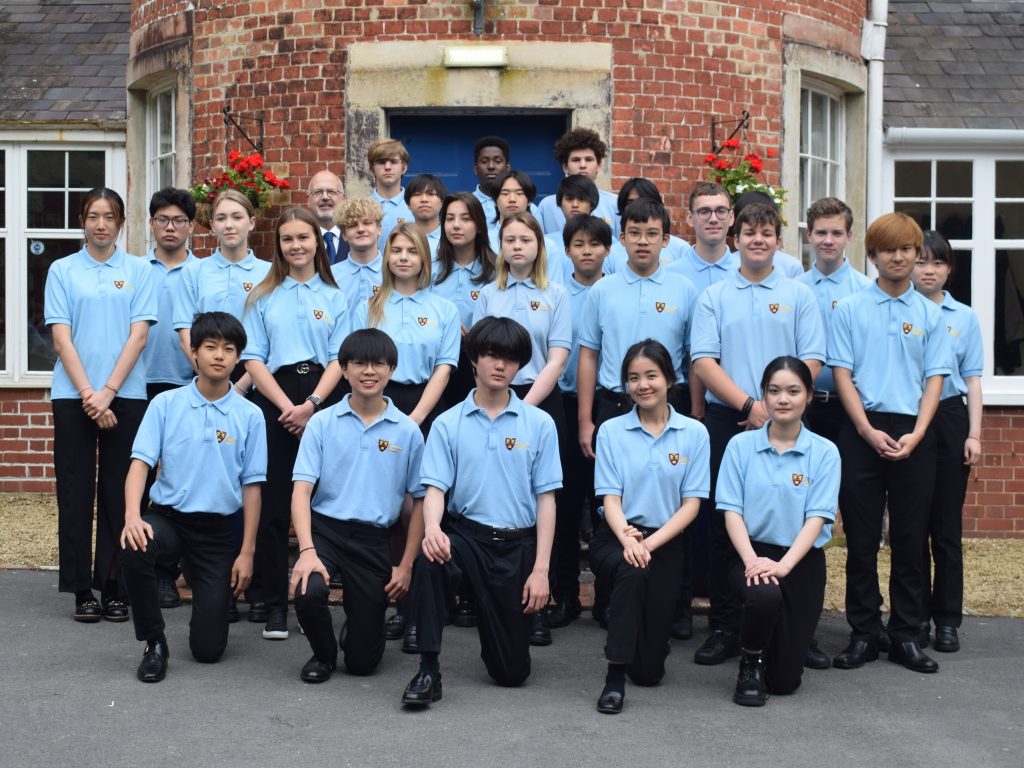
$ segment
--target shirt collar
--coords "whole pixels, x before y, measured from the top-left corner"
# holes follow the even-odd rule
[[[761,281],[757,283],[752,282],[742,275],[738,267],[733,273],[733,279],[736,286],[742,289],[747,287],[760,286],[768,289],[773,290],[779,286],[783,278],[779,267],[773,267],[772,271]]]
[[[388,304],[398,304],[405,300],[411,301],[417,304],[423,304],[426,298],[425,291],[421,290],[418,290],[413,294],[409,296],[405,296],[396,290],[392,290],[388,300]]]
[[[161,260],[155,255],[155,247],[148,252],[147,258],[150,263],[154,265],[159,265],[167,270],[167,272],[172,272],[183,267],[192,261],[197,260],[190,249],[187,250],[186,258],[181,263],[168,270]]]
[[[702,271],[713,268],[717,268],[728,271],[734,266],[733,262],[732,253],[727,248],[722,257],[715,262],[711,263],[707,262],[696,252],[695,248],[692,248],[687,255],[693,267],[697,271]]]
[[[666,424],[666,429],[676,430],[686,428],[686,422],[685,417],[680,414],[669,404],[669,418]],[[631,430],[642,429],[639,417],[638,406],[634,405],[630,411],[624,415],[626,420],[626,429]]]
[[[367,264],[363,264],[351,258],[338,263],[346,266],[342,268],[349,270],[353,275],[363,269],[379,273],[382,268],[382,264],[383,260],[380,251],[377,256]]]
[[[580,283],[570,274],[566,278],[566,282],[565,286],[569,294],[575,296],[587,290],[593,286],[584,285]]]
[[[293,278],[289,275],[285,277],[280,286],[286,290],[290,290],[299,286],[303,286],[317,293],[323,284],[321,278],[318,274],[314,274],[307,282],[301,283]]]
[[[385,198],[374,188],[370,198],[379,203],[387,203],[396,206],[404,204],[404,187],[401,187],[398,193],[391,198]]]
[[[241,397],[235,393],[233,386],[229,388],[227,394],[215,401],[211,401],[204,397],[200,392],[197,385],[198,377],[194,377],[191,384],[189,385],[188,394],[189,404],[194,408],[207,406],[211,406],[215,408],[223,414],[227,414],[231,407],[234,397]]]
[[[336,417],[340,417],[350,415],[358,421],[360,425],[367,429],[384,420],[397,423],[400,417],[400,411],[386,395],[383,399],[388,404],[382,414],[368,426],[363,425],[362,418],[352,410],[350,402],[351,393],[347,393],[341,401],[334,406],[334,412]]]
[[[519,416],[523,414],[523,402],[510,387],[509,392],[509,401],[502,413],[510,413],[514,415]],[[486,413],[483,408],[475,402],[474,395],[477,389],[474,387],[467,396],[463,404],[463,415],[469,415],[477,411]]]
[[[957,302],[948,291],[944,291],[943,299],[940,305],[942,309],[953,311],[957,310]]]
[[[810,431],[802,425],[795,444],[795,445],[786,451],[787,454],[791,452],[804,455],[808,453],[810,449],[811,437]],[[771,444],[768,439],[768,427],[771,423],[770,419],[758,430],[755,438],[756,444],[756,450],[759,452],[772,451],[777,453],[776,449]]]
[[[511,289],[515,284],[522,284],[529,288],[537,288],[532,276],[526,278],[521,280],[514,278],[510,273],[508,276],[507,289]]]
[[[126,254],[118,245],[110,257],[104,262],[98,261],[92,257],[84,245],[79,254],[81,257],[80,261],[85,268],[92,269],[103,267],[122,268]]]
[[[637,274],[629,265],[627,256],[627,262],[622,272],[627,282],[632,284],[644,279],[660,284],[664,283],[664,272],[663,268],[659,266],[655,272],[645,278]]]
[[[899,296],[893,297],[881,289],[878,285],[877,280],[874,280],[868,290],[872,292],[876,304],[881,304],[887,301],[898,301],[909,306],[913,300],[913,296],[916,292],[912,283],[907,290]]]
[[[845,259],[838,269],[828,275],[823,274],[817,267],[815,262],[808,271],[811,273],[813,282],[817,284],[824,280],[838,284],[845,281],[851,268],[849,260]]]
[[[253,269],[257,260],[254,252],[250,249],[242,260],[236,263],[231,262],[217,249],[212,255],[215,264],[220,268],[227,268],[233,266],[239,267],[248,271]]]

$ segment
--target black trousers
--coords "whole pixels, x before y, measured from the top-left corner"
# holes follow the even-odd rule
[[[536,541],[533,535],[511,540],[493,540],[456,518],[446,517],[443,526],[451,545],[451,560],[443,564],[431,562],[421,553],[415,562],[413,582],[413,616],[418,629],[420,651],[430,653],[440,653],[443,628],[448,616],[448,610],[463,581],[468,583],[475,598],[482,658],[489,675],[501,686],[519,686],[526,680],[531,670],[529,639],[533,617],[523,613],[522,591],[536,559]]]
[[[110,407],[117,419],[117,427],[103,431],[82,411],[82,402],[77,399],[58,399],[52,401],[54,425],[54,460],[58,511],[59,591],[73,593],[91,589],[104,590],[108,581],[119,581],[117,567],[120,535],[124,526],[124,489],[134,439],[146,407],[146,401],[115,397]],[[96,504],[96,539],[94,554],[92,548],[93,500]],[[120,596],[124,596],[123,589],[119,587]]]
[[[837,444],[842,425],[849,420],[838,396],[832,392],[827,395],[828,399],[822,399],[827,396],[823,393],[816,392],[813,401],[808,408],[805,414],[804,421],[812,432]]]
[[[441,411],[446,410],[464,401],[470,392],[475,386],[473,367],[467,356],[464,345],[460,350],[458,366],[452,371],[441,399]]]
[[[908,459],[894,462],[881,458],[857,433],[851,421],[842,427],[838,444],[843,467],[839,499],[848,546],[846,570],[846,611],[852,639],[876,639],[881,631],[881,596],[877,572],[877,558],[885,508],[889,508],[889,530],[892,566],[889,584],[890,604],[889,635],[897,642],[915,640],[923,617],[926,577],[923,567],[923,558],[936,471],[936,435],[931,428]],[[916,416],[870,412],[866,415],[873,426],[896,439],[913,431]]]
[[[563,473],[563,486],[557,514],[552,567],[552,594],[557,602],[569,601],[578,603],[580,594],[580,529],[584,511],[588,507],[596,514],[596,506],[592,502],[594,483],[594,461],[583,456],[578,444],[578,396],[574,393],[562,392],[565,427],[564,439],[560,441],[560,457]]]
[[[726,447],[730,439],[745,430],[737,423],[743,420],[742,414],[737,410],[714,403],[707,403],[704,422],[709,434],[711,486],[710,498],[701,504],[698,525],[704,517],[704,525],[695,529],[695,549],[705,547],[709,555],[708,570],[710,607],[709,624],[712,629],[738,633],[741,623],[741,598],[729,580],[729,570],[736,555],[725,527],[724,515],[716,511],[714,495],[719,471]],[[701,534],[708,537],[703,542]]]
[[[211,663],[218,661],[226,648],[228,633],[227,607],[231,591],[230,582],[232,565],[239,551],[235,530],[235,515],[222,515],[209,513],[182,513],[169,507],[152,505],[142,517],[153,529],[153,537],[145,551],[122,550],[121,559],[131,603],[131,610],[137,640],[149,642],[164,635],[165,625],[159,603],[157,580],[157,562],[182,558],[187,563],[192,591],[192,612],[190,621],[189,644],[193,656],[198,662]]]
[[[963,463],[963,449],[969,430],[968,409],[960,396],[942,400],[932,425],[936,438],[936,465],[935,484],[928,524],[929,549],[927,542],[924,550],[922,567],[925,578],[925,603],[921,621],[931,618],[937,626],[959,627],[962,621],[963,601],[962,513],[971,468]],[[928,578],[930,563],[934,563],[934,575],[929,596]]]
[[[347,625],[342,650],[347,671],[355,675],[369,675],[375,670],[383,656],[385,648],[384,621],[387,599],[384,588],[391,576],[386,530],[364,523],[337,520],[312,512],[312,539],[318,556],[332,578],[339,574],[344,584],[343,601]],[[329,587],[320,574],[312,574],[308,580],[305,595],[296,590],[295,609],[298,620],[317,659],[335,665],[341,637],[336,639],[328,603]]]
[[[741,639],[743,649],[765,651],[767,684],[770,691],[777,694],[791,694],[800,686],[805,655],[815,632],[822,608],[826,581],[826,564],[823,549],[813,547],[778,585],[770,584],[747,585],[742,561],[735,555],[730,567],[729,578],[736,593],[743,596]],[[789,548],[760,542],[751,541],[757,555],[779,561]]]
[[[626,664],[631,679],[638,685],[655,685],[663,678],[669,649],[669,637],[679,595],[678,587],[683,569],[684,547],[681,535],[655,550],[646,568],[637,568],[624,561],[623,546],[605,523],[595,533],[590,545],[591,568],[607,584],[612,586],[607,616],[608,630],[605,654],[609,661]]]

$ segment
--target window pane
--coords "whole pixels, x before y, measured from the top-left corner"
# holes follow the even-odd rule
[[[802,196],[801,203],[801,219],[806,215],[806,211],[812,201],[809,196],[808,177],[808,165],[810,161],[806,158],[801,158],[800,165],[800,188]]]
[[[972,251],[968,250],[954,250],[955,268],[946,285],[946,290],[957,300],[968,305],[972,304],[971,278],[972,258]]]
[[[938,161],[936,165],[936,197],[972,197],[973,193],[972,163],[968,161]]]
[[[0,229],[5,228],[6,226],[6,192],[0,187]]]
[[[44,324],[44,295],[45,283],[49,267],[57,259],[76,252],[81,248],[80,241],[64,239],[30,239],[27,244],[28,263],[27,286],[27,335],[28,367],[30,371],[52,372],[56,359],[50,328]]]
[[[0,150],[0,228],[6,228],[6,199],[4,187],[6,178],[5,171],[5,151]],[[4,283],[0,281],[0,287]],[[4,316],[0,313],[0,317]]]
[[[829,134],[829,144],[828,157],[832,160],[838,160],[840,156],[840,105],[838,100],[829,98],[829,113],[830,117]]]
[[[104,185],[105,175],[105,153],[101,151],[83,151],[79,152],[69,152],[69,187],[90,189]]]
[[[159,178],[160,188],[174,186],[174,156],[163,157],[159,162]]]
[[[173,150],[173,99],[171,91],[166,91],[157,98],[158,118],[158,154],[167,154]]]
[[[828,97],[820,93],[812,92],[811,99],[811,155],[826,156],[828,149],[827,123],[828,117]]]
[[[998,203],[994,206],[996,210],[995,235],[997,239],[1024,239],[1024,203]]]
[[[927,161],[900,161],[895,163],[895,197],[931,197],[931,163]]]
[[[65,183],[65,151],[46,151],[38,150],[28,152],[28,187],[50,187],[63,188]]]
[[[809,152],[809,125],[811,120],[810,93],[808,90],[802,90],[801,95],[801,121],[800,144],[800,154],[806,154]]]
[[[994,371],[996,375],[1024,375],[1024,251],[996,251],[995,308],[995,326],[992,330],[994,342]]]
[[[972,238],[972,203],[936,203],[935,210],[935,228],[950,240]]]
[[[821,199],[827,195],[826,181],[828,170],[825,162],[821,160],[810,160],[811,177],[810,182],[810,201]]]
[[[6,354],[7,349],[6,340],[6,289],[0,291],[0,370],[8,370]],[[6,286],[6,239],[0,238],[0,286]]]
[[[923,230],[932,229],[931,218],[931,204],[928,202],[901,202],[897,201],[894,205],[895,210],[905,213],[915,220]]]
[[[48,228],[61,229],[65,228],[65,193],[61,191],[37,192],[30,191],[27,195],[27,228]]]
[[[81,225],[79,212],[82,200],[88,191],[68,191],[68,219],[67,228],[72,229],[80,229]]]
[[[1024,161],[996,161],[996,184],[995,197],[1000,198],[1024,198]]]

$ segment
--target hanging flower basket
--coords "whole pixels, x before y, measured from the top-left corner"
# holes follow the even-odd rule
[[[754,152],[742,153],[741,142],[736,138],[730,138],[723,143],[721,152],[707,154],[704,158],[704,165],[708,167],[707,178],[727,189],[733,205],[742,194],[753,191],[761,191],[769,195],[781,210],[786,194],[786,190],[767,184],[762,177],[765,162],[759,153]],[[767,157],[772,158],[778,154],[772,149],[767,149]]]
[[[262,213],[269,204],[271,195],[274,190],[292,188],[287,180],[279,178],[264,165],[263,157],[258,153],[244,154],[238,151],[231,151],[228,156],[228,167],[219,169],[218,173],[193,186],[189,190],[197,205],[197,220],[200,225],[209,228],[212,203],[220,192],[229,189],[234,189],[245,195],[251,202],[258,212]]]

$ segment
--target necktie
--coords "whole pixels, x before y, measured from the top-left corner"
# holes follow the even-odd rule
[[[335,243],[335,235],[331,232],[326,232],[323,236],[326,248],[327,254],[329,258],[329,263],[334,264],[336,260],[337,254]]]

